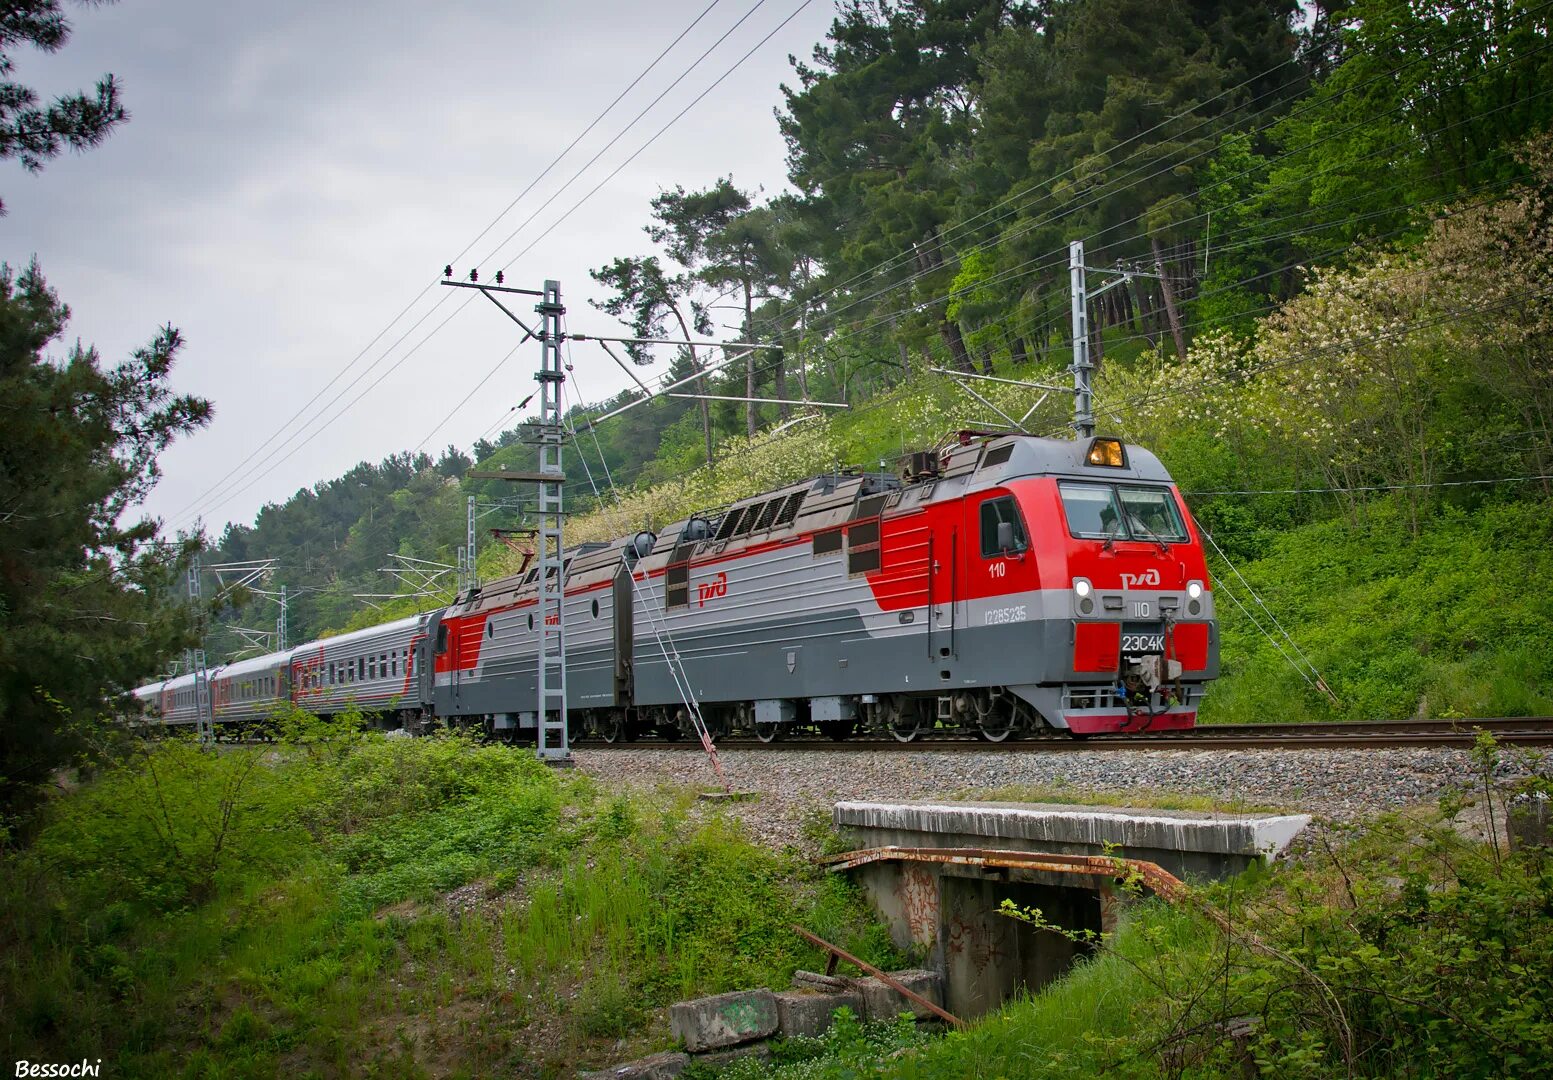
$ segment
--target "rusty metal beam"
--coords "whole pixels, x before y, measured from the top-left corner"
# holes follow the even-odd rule
[[[956,1028],[965,1028],[967,1023],[913,991],[887,973],[859,959],[794,923],[791,928],[804,939],[830,953],[832,957],[838,957],[857,966],[907,998]]]
[[[1117,857],[1028,852],[1004,849],[936,848],[886,846],[853,851],[819,860],[833,871],[842,871],[877,862],[896,861],[1020,869],[1119,879],[1136,874],[1151,891],[1172,902],[1180,899],[1187,893],[1185,884],[1157,864],[1142,860]]]

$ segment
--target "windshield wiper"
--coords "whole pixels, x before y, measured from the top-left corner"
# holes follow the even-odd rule
[[[1164,540],[1147,528],[1135,515],[1129,514],[1128,516],[1131,527],[1144,534],[1146,538],[1150,540],[1158,546],[1161,555],[1168,555],[1168,548]]]

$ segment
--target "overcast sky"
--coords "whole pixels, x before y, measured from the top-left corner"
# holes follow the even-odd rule
[[[131,117],[100,149],[60,157],[35,177],[13,162],[0,164],[0,257],[17,266],[34,256],[73,314],[66,338],[96,345],[112,363],[170,322],[187,337],[174,385],[215,402],[213,425],[169,451],[148,511],[179,527],[201,514],[211,534],[304,487],[399,450],[471,445],[532,389],[538,346],[529,343],[438,431],[432,430],[515,343],[514,328],[495,308],[464,291],[432,287],[391,330],[389,324],[712,0],[577,0],[571,4],[282,0],[250,5],[191,0],[124,0],[104,9],[67,4],[75,35],[60,54],[17,50],[17,78],[48,95],[88,87],[106,71],[118,76]],[[618,255],[646,252],[647,201],[665,186],[703,187],[730,172],[740,187],[784,190],[783,146],[773,116],[793,53],[806,59],[832,20],[832,0],[813,0],[710,94],[508,269],[509,285],[561,281],[569,330],[611,333],[619,326],[585,302],[598,295],[586,272]],[[802,0],[720,0],[604,121],[457,263],[490,273],[507,263],[802,4]],[[594,345],[575,345],[576,388],[593,400],[619,389],[625,378]],[[324,422],[303,427],[317,405],[233,477],[223,480],[360,353],[360,360],[324,393]],[[579,178],[576,171],[746,14],[744,22]],[[558,197],[508,243],[501,243],[557,191]],[[440,300],[441,304],[397,349],[393,344]]]

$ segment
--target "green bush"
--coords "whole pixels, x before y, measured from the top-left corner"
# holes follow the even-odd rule
[[[71,798],[55,802],[31,852],[86,906],[101,908],[120,902],[155,911],[167,911],[227,894],[255,875],[272,873],[294,863],[310,846],[309,836],[300,823],[298,795],[267,751],[249,746],[208,752],[189,739],[177,738],[147,745]]]

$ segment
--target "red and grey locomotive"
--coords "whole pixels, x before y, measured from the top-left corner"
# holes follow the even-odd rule
[[[915,454],[901,476],[840,471],[739,501],[717,515],[696,515],[654,532],[575,546],[563,553],[564,688],[573,729],[614,741],[644,731],[688,732],[687,689],[714,734],[748,730],[768,741],[796,728],[814,728],[840,738],[858,729],[886,731],[905,742],[938,727],[975,731],[994,741],[1043,727],[1081,735],[1190,728],[1207,681],[1217,675],[1219,643],[1201,539],[1178,491],[1153,453],[1108,437],[1076,442],[1019,435],[964,435],[941,454]],[[494,733],[516,735],[535,729],[539,647],[536,568],[473,591],[444,610],[280,653],[275,691],[318,713],[352,704],[402,720],[481,723]]]

